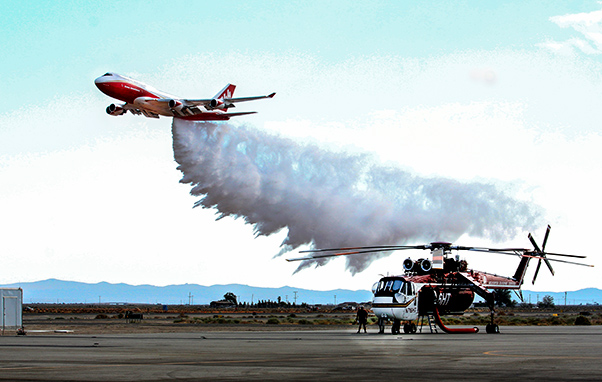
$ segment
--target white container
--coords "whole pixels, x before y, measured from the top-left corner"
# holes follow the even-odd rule
[[[23,292],[22,288],[0,288],[0,327],[3,335],[6,330],[16,330],[22,326],[22,314]]]

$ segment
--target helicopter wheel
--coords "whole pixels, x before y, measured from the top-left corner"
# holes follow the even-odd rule
[[[415,334],[417,331],[417,326],[413,323],[405,323],[403,329],[405,334]]]
[[[500,327],[496,324],[487,324],[486,327],[486,333],[491,334],[498,334],[500,333],[499,328]]]
[[[391,328],[391,333],[395,335],[398,334],[400,334],[401,322],[398,320],[394,320],[393,324]]]

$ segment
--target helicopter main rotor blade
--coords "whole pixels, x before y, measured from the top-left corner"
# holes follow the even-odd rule
[[[351,247],[331,248],[325,249],[321,249],[303,250],[298,253],[314,253],[323,252],[344,251],[360,250],[369,249],[373,249],[385,251],[395,249],[395,250],[402,249],[426,249],[427,245],[406,246],[391,245],[387,246],[369,246]]]
[[[569,257],[578,258],[586,258],[586,256],[580,255],[574,255],[562,254],[546,252],[542,252],[546,255],[557,256]]]
[[[353,255],[373,253],[382,252],[402,250],[415,249],[426,249],[425,246],[401,246],[397,247],[386,247],[382,248],[370,249],[355,251],[347,251],[334,253],[320,254],[315,255],[307,257],[299,258],[285,259],[289,262],[295,261],[312,260],[316,259],[332,257]],[[330,251],[341,250],[339,249],[331,249]],[[362,247],[364,248],[375,248],[373,247]],[[312,252],[310,251],[303,251],[306,252]]]

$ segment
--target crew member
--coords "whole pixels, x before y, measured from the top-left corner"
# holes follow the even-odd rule
[[[358,310],[356,320],[358,321],[359,325],[357,333],[361,333],[360,332],[363,325],[364,333],[367,333],[366,328],[368,313],[364,308],[363,306],[360,306]]]

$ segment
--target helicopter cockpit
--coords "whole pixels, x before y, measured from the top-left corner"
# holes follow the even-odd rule
[[[375,297],[392,297],[399,293],[406,295],[410,295],[414,294],[414,288],[413,283],[406,281],[403,277],[397,276],[393,276],[389,277],[384,277],[378,282],[373,285],[372,291]]]

